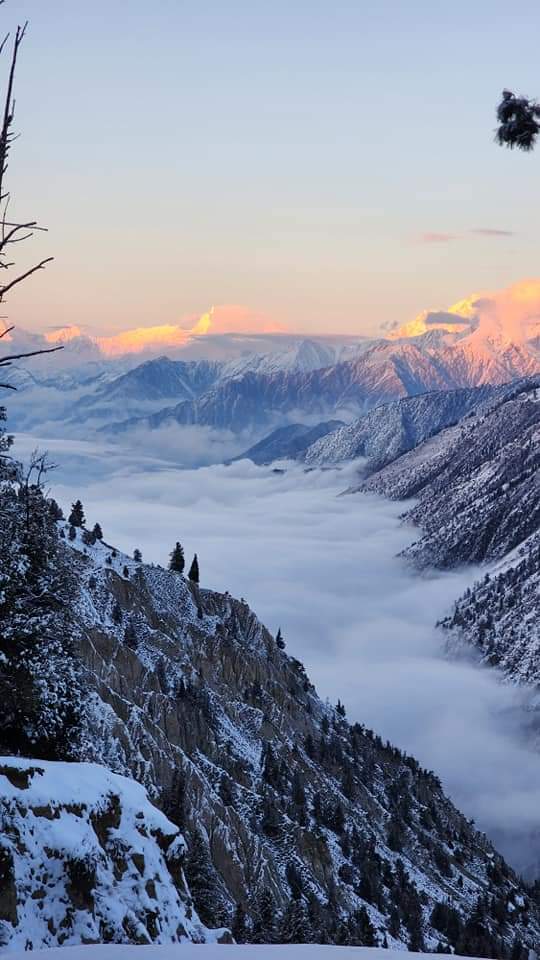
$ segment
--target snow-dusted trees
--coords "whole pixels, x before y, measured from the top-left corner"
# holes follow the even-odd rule
[[[501,100],[497,108],[498,127],[496,133],[496,139],[499,144],[513,149],[515,147],[524,151],[529,151],[534,148],[540,131],[540,106],[536,101],[523,97],[517,97],[511,91],[504,89]]]
[[[68,519],[69,524],[75,527],[82,527],[85,522],[85,518],[83,506],[81,501],[78,498],[72,505],[71,512]]]
[[[83,699],[80,671],[76,655],[72,608],[76,591],[76,582],[67,552],[60,539],[56,523],[40,483],[27,477],[23,480],[20,468],[11,462],[0,483],[0,675],[0,699],[2,714],[0,729],[0,745],[5,751],[49,758],[73,756],[76,751]]]
[[[196,829],[190,834],[188,846],[188,855],[185,865],[186,876],[196,909],[202,921],[209,926],[214,926],[225,918],[223,897],[217,873],[213,865],[208,845],[200,829]]]
[[[184,552],[181,543],[177,541],[170,555],[169,566],[170,570],[182,574],[184,570],[185,564]]]
[[[198,584],[200,580],[200,576],[198,560],[197,554],[195,554],[188,574],[189,578],[193,583]]]

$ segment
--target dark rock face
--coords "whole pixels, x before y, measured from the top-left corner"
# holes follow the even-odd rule
[[[239,903],[247,915],[247,938],[257,938],[265,903],[272,903],[273,916],[289,922],[299,892],[313,940],[365,942],[365,937],[396,944],[435,945],[451,941],[431,920],[437,901],[453,900],[461,934],[480,897],[517,905],[509,911],[516,925],[506,928],[487,907],[484,922],[497,952],[518,933],[525,943],[537,929],[536,908],[511,870],[446,798],[436,777],[359,725],[349,726],[342,710],[326,707],[318,698],[301,664],[284,653],[245,603],[202,589],[197,597],[183,576],[116,557],[112,567],[103,562],[99,543],[85,555],[74,553],[82,590],[78,613],[83,633],[82,649],[92,701],[88,756],[143,782],[188,836],[187,877],[201,915],[212,914],[215,924],[232,925]],[[122,612],[121,624],[111,613],[118,605]],[[530,929],[522,924],[526,910]]]

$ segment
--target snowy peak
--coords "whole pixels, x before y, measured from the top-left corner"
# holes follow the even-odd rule
[[[495,351],[501,348],[507,349],[511,345],[517,347],[532,345],[540,335],[540,280],[532,279],[522,281],[495,293],[477,293],[441,311],[424,311],[412,321],[399,328],[390,335],[390,339],[401,341],[412,338],[419,338],[438,333],[440,342],[451,345],[459,341],[462,348],[469,349],[478,356],[485,354],[492,357]]]

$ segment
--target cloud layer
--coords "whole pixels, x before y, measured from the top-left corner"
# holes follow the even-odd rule
[[[349,718],[363,722],[416,756],[426,766],[435,770],[458,805],[488,832],[519,868],[529,869],[538,864],[538,838],[534,839],[540,798],[540,758],[525,746],[523,694],[498,682],[496,674],[466,661],[448,661],[434,623],[475,576],[475,570],[425,576],[415,575],[395,556],[415,535],[398,521],[404,506],[369,496],[338,496],[350,482],[354,465],[344,471],[306,471],[289,464],[285,475],[245,462],[184,471],[156,459],[121,455],[110,457],[86,444],[63,441],[51,452],[61,467],[52,490],[66,508],[77,495],[83,499],[89,523],[101,522],[107,540],[130,552],[138,545],[148,561],[165,563],[175,540],[182,540],[188,557],[198,551],[203,585],[244,596],[270,629],[282,628],[289,652],[303,660],[321,695],[345,702]],[[32,438],[18,438],[19,454],[33,446]]]

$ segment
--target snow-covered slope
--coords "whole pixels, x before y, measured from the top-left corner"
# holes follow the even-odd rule
[[[478,924],[488,949],[501,956],[501,942],[540,935],[536,909],[526,890],[489,844],[444,796],[437,778],[361,725],[349,726],[342,711],[321,703],[300,662],[287,656],[243,601],[194,587],[180,575],[130,560],[100,541],[85,545],[78,530],[70,545],[81,591],[77,611],[91,700],[89,746],[92,758],[139,779],[187,832],[188,850],[186,874],[200,916],[238,929],[238,903],[245,912],[242,937],[253,940],[274,938],[352,943],[386,942],[397,947],[471,944]]]
[[[143,786],[94,764],[52,762],[6,757],[0,759],[0,949],[12,950],[109,941],[121,943],[178,943],[190,940],[199,942],[225,935],[223,931],[207,931],[194,912],[182,869],[186,846],[179,830],[148,799]]]
[[[515,683],[531,685],[538,689],[540,685],[540,532],[535,532],[499,563],[456,602],[454,611],[440,625],[449,632],[450,644],[467,643],[473,645],[483,663],[497,667]]]
[[[197,399],[184,401],[150,416],[143,423],[151,429],[174,424],[184,425],[195,424],[237,431],[282,423],[294,412],[304,417],[357,416],[388,402],[437,390],[454,390],[488,384],[502,384],[518,377],[531,376],[540,371],[540,358],[522,345],[491,351],[488,360],[484,354],[468,354],[460,343],[433,345],[431,333],[404,341],[379,341],[352,360],[309,372],[280,370],[270,374],[250,372],[218,383]],[[131,429],[138,421],[123,421],[114,430],[120,432]]]
[[[302,457],[306,450],[321,439],[333,434],[343,426],[341,421],[332,420],[322,422],[314,426],[302,424],[291,424],[277,429],[237,457],[237,460],[247,458],[258,464],[268,464],[277,459],[298,459]]]
[[[539,686],[540,671],[540,378],[534,377],[496,389],[453,426],[448,427],[374,473],[356,489],[378,492],[395,499],[415,498],[404,514],[404,520],[419,527],[420,537],[405,552],[405,556],[420,567],[451,567],[466,563],[490,563],[484,578],[455,603],[455,611],[442,622],[452,647],[465,643],[472,645],[484,663],[497,666],[513,682]]]
[[[390,462],[444,428],[452,424],[490,398],[501,394],[507,388],[483,387],[434,392],[417,397],[407,398],[377,407],[352,423],[320,439],[305,450],[301,458],[308,464],[318,466],[335,464],[360,457],[367,458],[367,469],[375,470]]]
[[[70,418],[97,416],[116,434],[140,425],[153,430],[165,425],[197,425],[235,431],[268,429],[294,422],[339,417],[348,421],[382,404],[436,390],[460,390],[535,375],[540,371],[540,344],[537,318],[540,313],[540,281],[530,281],[493,296],[472,296],[444,311],[426,312],[388,337],[371,340],[360,337],[305,337],[284,334],[266,335],[229,334],[219,338],[207,333],[176,339],[180,327],[154,327],[160,354],[170,342],[173,359],[164,367],[144,365],[104,391],[98,382],[86,391],[83,399],[68,412]],[[109,361],[100,350],[99,342],[72,335],[65,342],[66,350],[40,359],[39,365],[49,382],[61,368],[82,364],[88,372]],[[151,341],[151,332],[140,329],[131,345],[145,349],[120,358],[128,370],[139,360],[156,355],[143,352]],[[175,363],[206,364],[206,374],[196,377],[171,366]],[[35,347],[41,338],[27,335],[21,341]],[[116,345],[111,356],[119,358]],[[31,372],[39,368],[30,361]]]
[[[376,491],[395,499],[417,498],[417,503],[406,514],[408,520],[419,525],[424,535],[406,551],[406,555],[422,566],[434,565],[444,567],[501,558],[524,541],[539,528],[540,520],[540,389],[533,378],[524,384],[520,383],[503,399],[480,408],[477,414],[468,416],[376,473],[361,488]]]

